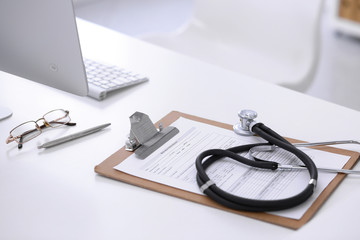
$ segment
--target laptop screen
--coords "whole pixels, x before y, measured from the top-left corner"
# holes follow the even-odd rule
[[[88,92],[88,88],[84,66],[80,46],[72,1],[68,0],[1,0],[0,5],[0,30],[1,34],[0,45],[0,70],[43,84],[78,95],[85,96]]]

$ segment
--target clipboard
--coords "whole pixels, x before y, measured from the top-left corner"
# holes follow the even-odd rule
[[[324,190],[300,219],[295,219],[274,215],[270,213],[260,212],[248,212],[230,209],[215,202],[206,196],[190,192],[141,178],[117,170],[113,168],[134,153],[125,150],[125,146],[124,146],[95,167],[95,172],[106,177],[124,182],[144,188],[180,198],[233,213],[238,214],[274,224],[293,229],[298,229],[310,220],[321,206],[346,176],[345,174],[337,174],[336,176]],[[187,114],[176,111],[172,111],[159,121],[156,124],[160,122],[166,127],[171,125],[175,121],[181,117],[227,129],[232,130],[232,125],[227,124],[210,120]],[[320,147],[312,147],[315,149],[348,156],[350,157],[343,169],[350,169],[354,166],[358,159],[360,154],[352,151],[322,146]],[[302,142],[302,141],[286,138],[292,142]]]

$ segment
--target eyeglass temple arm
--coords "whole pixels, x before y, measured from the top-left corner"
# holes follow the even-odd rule
[[[14,141],[16,139],[14,137],[10,135],[10,137],[9,135],[7,139],[6,140],[6,144],[7,144]]]
[[[20,140],[18,144],[18,149],[21,149],[23,146],[22,139],[23,141],[23,136],[24,135],[20,136]]]
[[[20,136],[20,140],[18,144],[18,149],[21,149],[23,145],[22,140],[24,136],[35,131],[38,131],[34,129],[34,130],[29,131]],[[77,123],[72,123],[70,122],[63,125],[71,126],[75,126],[76,124]],[[44,124],[39,127],[42,129],[46,127],[47,126]],[[52,122],[55,123],[62,123],[60,122]]]

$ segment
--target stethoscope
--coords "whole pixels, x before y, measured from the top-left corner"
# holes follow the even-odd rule
[[[318,170],[324,170],[347,174],[351,173],[360,174],[360,171],[337,169],[318,169],[310,157],[297,147],[299,146],[291,143],[274,131],[263,124],[255,121],[257,113],[251,110],[243,110],[239,112],[240,122],[233,127],[235,133],[245,136],[257,135],[268,142],[262,143],[251,144],[234,147],[227,149],[211,149],[203,152],[196,158],[197,182],[201,191],[215,201],[223,205],[236,210],[251,211],[259,212],[266,211],[274,211],[286,209],[299,205],[308,199],[313,193],[315,189],[318,177]],[[227,157],[246,165],[257,168],[274,170],[279,169],[304,169],[308,171],[310,179],[306,187],[298,194],[288,198],[272,200],[260,200],[241,197],[226,192],[217,186],[215,182],[210,179],[206,172],[206,170],[210,165],[225,157]],[[293,154],[304,164],[303,166],[293,165],[282,165],[276,162],[260,159],[254,156],[255,152],[272,151],[276,148],[280,148]],[[301,146],[311,146],[337,144],[352,143],[360,144],[358,141],[339,141],[316,143],[312,143],[302,144]],[[248,152],[249,158],[241,156],[240,153]]]

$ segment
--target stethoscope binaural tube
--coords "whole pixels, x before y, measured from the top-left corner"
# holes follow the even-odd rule
[[[310,178],[315,180],[316,181],[317,181],[318,175],[317,167],[309,156],[282,137],[271,129],[267,127],[262,123],[256,123],[252,128],[252,132],[253,132],[261,137],[266,140],[273,145],[275,145],[283,149],[292,153],[298,157],[305,165],[308,169],[309,170]]]
[[[237,210],[257,212],[270,211],[274,211],[286,209],[296,206],[304,202],[313,194],[316,184],[318,176],[317,169],[311,158],[299,149],[295,147],[285,139],[275,132],[261,123],[256,123],[251,126],[251,131],[268,141],[268,143],[251,144],[230,148],[225,150],[221,149],[211,149],[203,152],[196,158],[197,182],[201,191],[215,201],[229,208]],[[288,198],[272,200],[260,200],[240,197],[224,191],[218,187],[216,185],[207,175],[206,170],[211,164],[224,157],[228,157],[247,165],[258,168],[275,170],[278,166],[278,163],[269,161],[256,161],[248,159],[239,155],[239,153],[249,151],[251,148],[265,145],[275,145],[283,149],[292,153],[301,160],[309,171],[310,180],[305,189],[298,194]]]

